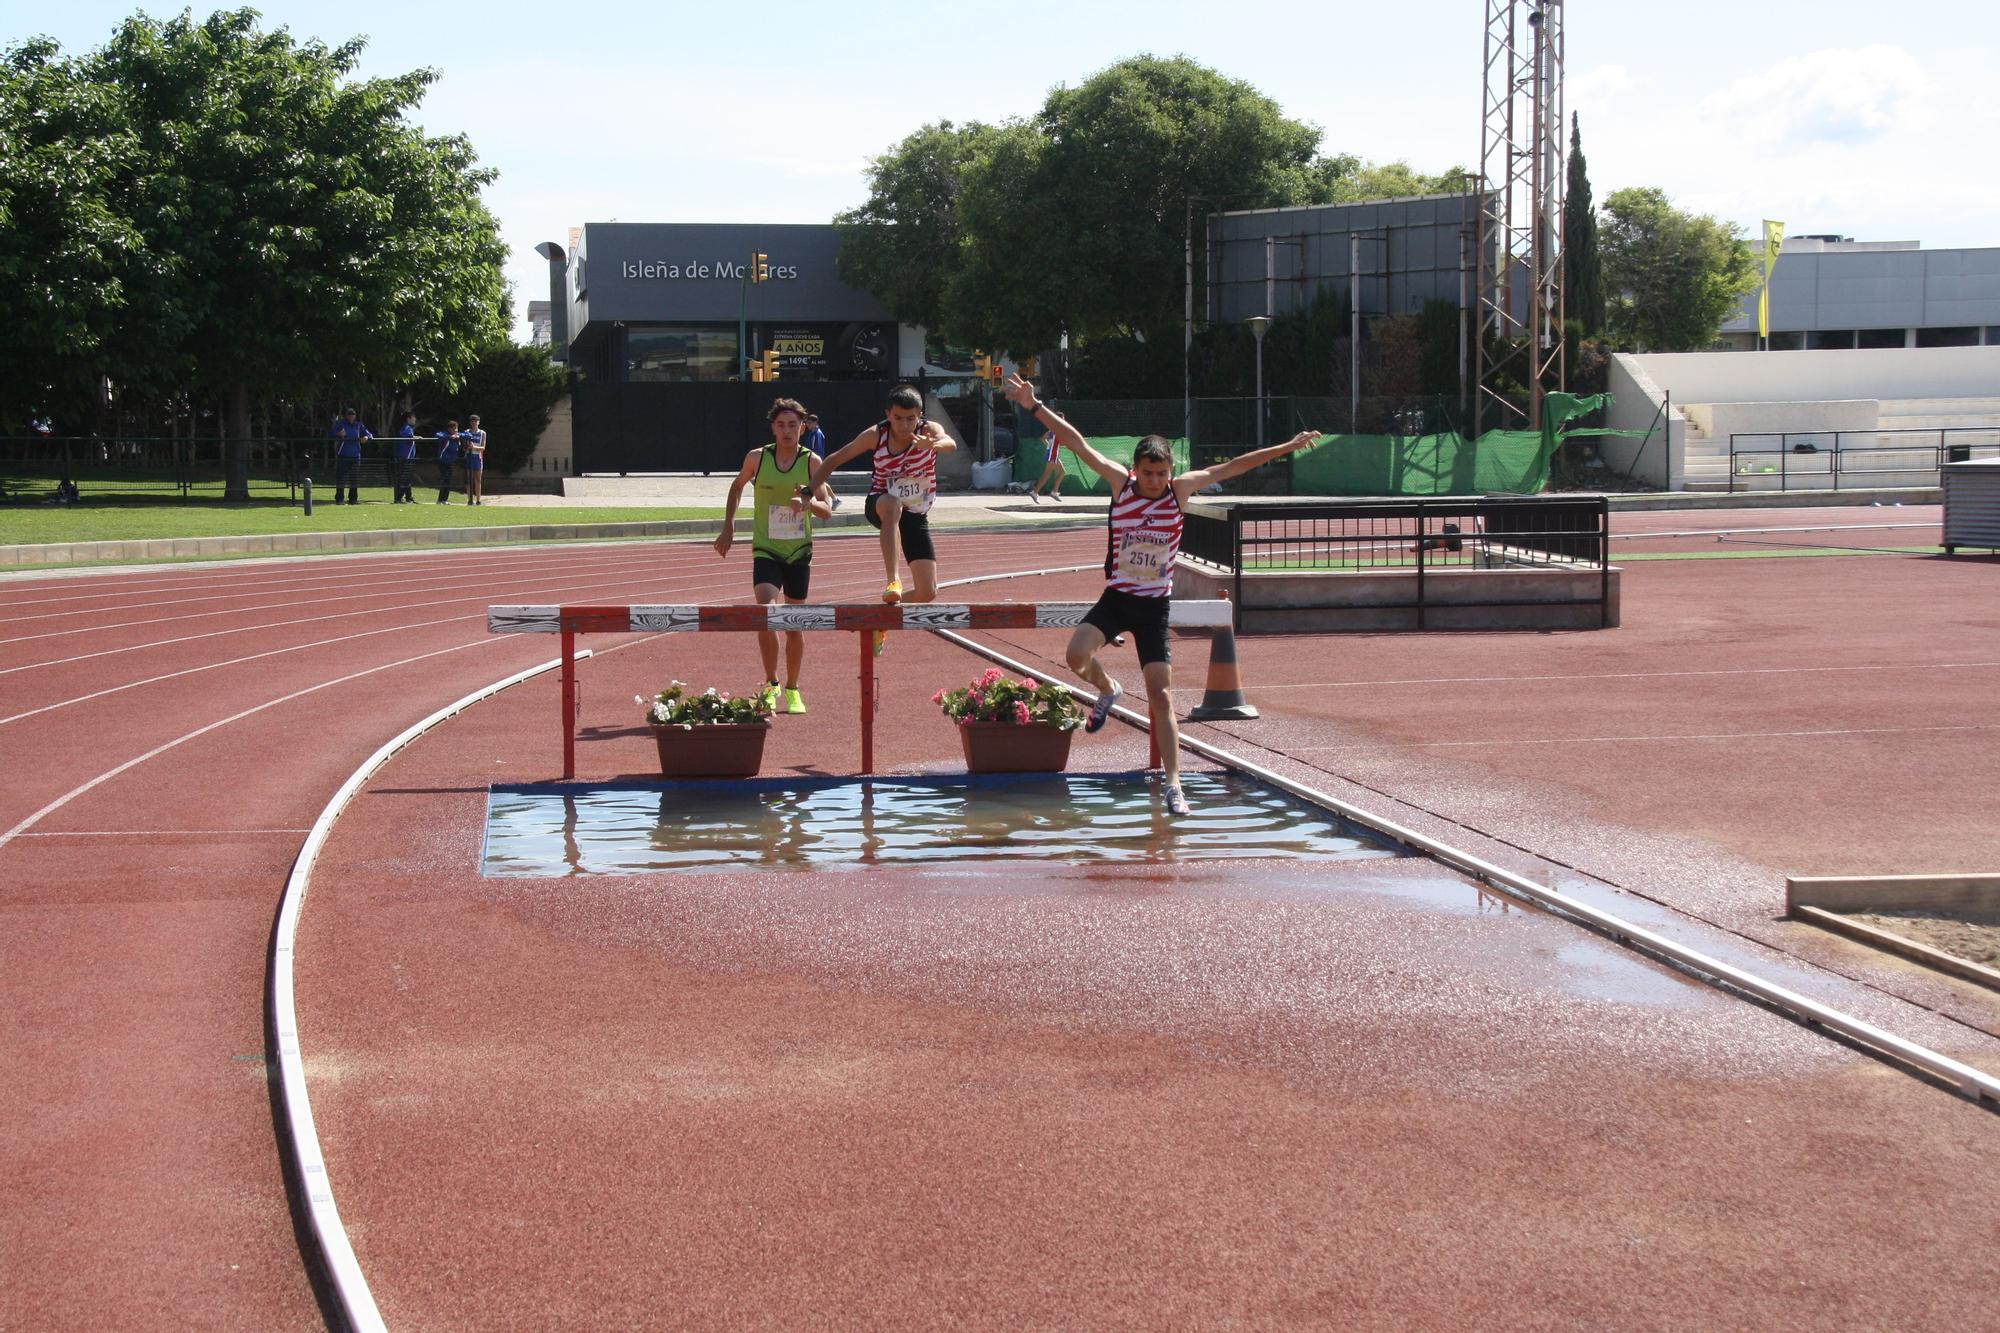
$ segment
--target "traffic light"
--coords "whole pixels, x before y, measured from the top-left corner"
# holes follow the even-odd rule
[[[780,378],[780,372],[778,364],[778,352],[773,348],[765,350],[761,355],[760,366],[762,372],[760,379],[766,382],[775,381]]]
[[[761,283],[770,279],[768,256],[765,252],[754,252],[752,256],[751,269],[751,282],[756,283]]]
[[[1023,380],[1031,380],[1036,377],[1038,365],[1038,357],[1030,356],[1020,363],[1018,374]]]
[[[997,388],[1003,384],[1005,372],[1002,363],[996,360],[990,363],[988,374],[993,385]]]
[[[991,358],[983,352],[976,352],[974,358],[976,375],[982,380],[988,378],[991,372],[992,366]]]

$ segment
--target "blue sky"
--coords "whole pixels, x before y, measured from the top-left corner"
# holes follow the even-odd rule
[[[1437,170],[1477,159],[1483,0],[1421,0],[1371,7],[1266,3],[997,5],[770,3],[754,5],[274,3],[261,6],[267,24],[329,41],[368,37],[363,73],[386,76],[429,65],[443,72],[418,117],[434,132],[465,132],[500,178],[487,194],[509,244],[517,314],[546,293],[546,269],[532,247],[586,221],[820,222],[863,197],[865,160],[922,124],[1027,115],[1047,93],[1133,53],[1184,54],[1258,87],[1292,116],[1323,128],[1326,148]],[[1991,135],[2000,122],[2000,9],[1987,0],[1752,5],[1701,0],[1645,5],[1571,0],[1568,22],[1569,107],[1579,113],[1596,196],[1627,185],[1658,185],[1678,202],[1754,229],[1762,216],[1785,220],[1789,232],[1836,232],[1866,239],[1920,239],[1927,247],[2000,245],[2000,187]],[[0,41],[47,33],[75,51],[99,44],[135,6],[76,0],[57,6],[2,0]]]

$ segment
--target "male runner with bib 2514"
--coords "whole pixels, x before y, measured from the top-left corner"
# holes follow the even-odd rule
[[[812,487],[810,504],[795,503],[801,488],[809,482],[813,457],[800,440],[806,411],[797,401],[782,397],[773,402],[768,415],[774,442],[750,452],[729,489],[721,532],[714,545],[718,555],[726,557],[733,542],[733,523],[745,486],[752,487],[753,519],[753,588],[758,604],[773,604],[782,596],[787,603],[803,603],[808,599],[812,556],[812,517],[827,518],[832,514],[831,491],[823,486]],[[799,688],[804,649],[803,632],[786,632],[782,712],[802,715],[806,710]],[[780,706],[777,633],[759,630],[758,639],[766,681],[764,692],[774,710]]]
[[[938,453],[954,449],[956,444],[940,426],[923,418],[921,395],[913,386],[900,385],[889,394],[885,419],[861,432],[854,440],[815,465],[808,493],[814,495],[840,465],[872,449],[873,472],[865,509],[867,520],[880,530],[886,585],[881,598],[888,603],[933,601],[937,586],[936,556],[928,525],[928,513],[936,496]],[[907,561],[913,585],[906,594],[898,574],[899,556]],[[874,648],[879,655],[885,643],[885,633],[876,630]]]
[[[1111,488],[1105,565],[1106,589],[1073,634],[1067,649],[1067,665],[1099,692],[1085,730],[1099,731],[1124,691],[1097,660],[1098,651],[1119,633],[1129,633],[1136,645],[1162,761],[1164,795],[1170,815],[1185,815],[1190,810],[1178,776],[1178,731],[1173,702],[1168,628],[1173,569],[1183,533],[1183,505],[1195,492],[1312,445],[1320,432],[1306,430],[1283,443],[1255,450],[1210,467],[1174,476],[1170,442],[1160,435],[1147,435],[1136,445],[1131,469],[1123,468],[1096,450],[1070,423],[1038,400],[1031,384],[1012,375],[1006,394],[1054,435],[1057,444],[1104,478]]]

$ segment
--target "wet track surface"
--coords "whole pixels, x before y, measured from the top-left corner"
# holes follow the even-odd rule
[[[1418,860],[1103,867],[971,878],[916,868],[489,879],[478,872],[488,786],[544,781],[558,755],[554,681],[541,678],[475,708],[394,759],[336,827],[309,900],[299,956],[302,1037],[334,1186],[391,1327],[1111,1323],[1909,1325],[1995,1307],[2000,1174],[1992,1114]],[[442,702],[549,654],[550,643],[484,635],[489,600],[742,600],[743,564],[692,546],[302,562],[0,586],[0,738],[12,773],[0,800],[10,1014],[5,1304],[2,1325],[308,1327],[319,1321],[286,1211],[262,1066],[262,985],[271,911],[302,829],[374,744]],[[1734,833],[1711,783],[1678,782],[1639,751],[1570,788],[1492,759],[1400,774],[1367,760],[1371,745],[1403,757],[1408,686],[1296,690],[1299,641],[1245,640],[1245,675],[1268,720],[1202,734],[1362,778],[1392,795],[1609,873],[1656,854],[1625,834],[1589,842],[1611,782],[1647,793],[1646,829],[1712,863]],[[756,654],[747,636],[679,636],[676,641],[600,639],[584,673],[585,778],[641,777],[652,761],[630,697],[674,677],[749,683]],[[1566,675],[1619,635],[1340,640],[1320,653],[1351,678]],[[936,777],[958,761],[927,696],[985,665],[927,636],[899,635],[884,660],[883,769]],[[855,764],[851,636],[822,635],[807,663],[808,718],[778,720],[765,772],[837,776]],[[1727,627],[1746,583],[1688,589],[1657,565],[1626,584],[1635,647],[1656,605]],[[947,575],[1089,561],[1099,536],[954,540]],[[1791,661],[1743,621],[1744,634],[1689,632],[1675,649],[1702,670]],[[1476,692],[1411,716],[1407,739],[1482,738],[1492,710]],[[869,551],[827,543],[814,593],[859,601],[875,591]],[[1717,919],[1754,916],[1729,880],[1681,879],[1664,856],[1659,881]],[[1933,1016],[1827,974],[1818,984],[1976,1057]],[[1117,726],[1077,749],[1084,774],[1140,768],[1144,738]],[[996,595],[1056,599],[1089,594],[1090,578],[1043,578]],[[1750,800],[1738,811],[1805,844],[1811,830]],[[1817,845],[1858,858],[1864,841],[1829,818]],[[1890,574],[1827,595],[1908,599]],[[1007,634],[1003,647],[1048,656],[1061,635]],[[1978,639],[1935,646],[1938,659],[1978,660]],[[1182,643],[1183,687],[1199,684],[1201,649]]]

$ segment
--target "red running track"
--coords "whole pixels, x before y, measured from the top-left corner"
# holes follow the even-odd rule
[[[0,1254],[6,1255],[0,1327],[306,1327],[322,1319],[298,1249],[274,1137],[263,1001],[267,951],[279,894],[306,829],[341,782],[386,738],[473,688],[552,655],[552,643],[485,632],[485,606],[496,601],[748,600],[748,545],[721,562],[701,544],[650,544],[342,557],[25,579],[0,584],[0,963],[10,997],[0,1038],[0,1118],[9,1128],[0,1151]],[[1102,538],[1083,533],[1031,537],[952,535],[940,540],[946,578],[1091,560]],[[874,544],[844,539],[821,543],[814,593],[864,601],[880,590]],[[853,677],[848,653],[822,654],[808,661],[808,685],[835,668]]]
[[[1166,1140],[1172,1152],[1120,1184],[1123,1199],[1149,1205],[1130,1270],[1071,1273],[1135,1316],[1156,1293],[1140,1277],[1178,1272],[1188,1239],[1165,1191],[1211,1193],[1232,1218],[1304,1180],[1350,1192],[1353,1216],[1282,1211],[1311,1223],[1305,1269],[1280,1252],[1242,1258],[1226,1225],[1206,1236],[1197,1275],[1337,1273],[1265,1307],[1185,1302],[1183,1312],[1271,1321],[1325,1318],[1335,1309],[1483,1310],[1495,1319],[1596,1321],[1665,1309],[1889,1320],[1900,1293],[1961,1313],[1991,1298],[1990,1120],[1945,1096],[1748,1011],[1730,1010],[1726,1050],[1754,1052],[1810,1077],[1747,1090],[1688,1085],[1711,1039],[1689,1030],[1668,1092],[1646,1077],[1569,1096],[1603,1157],[1550,1158],[1533,1144],[1578,1125],[1560,1115],[1514,1120],[1489,1096],[1453,1096],[1420,1061],[1372,1095],[1312,1024],[1270,1024],[1270,996],[1251,986],[1218,1015],[1118,1016],[1116,933],[1068,984],[1089,986],[1088,1023],[1071,1046],[1038,1045],[1048,1014],[1010,1001],[965,1011],[959,994],[890,989],[882,953],[921,954],[929,927],[898,885],[872,910],[895,930],[843,959],[803,915],[790,978],[758,976],[763,950],[721,961],[744,985],[707,991],[715,957],[661,961],[661,940],[605,938],[557,914],[519,927],[488,906],[471,920],[485,966],[451,992],[398,1001],[398,947],[438,968],[462,916],[426,914],[395,870],[465,837],[464,793],[425,800],[375,785],[398,817],[355,819],[340,831],[340,862],[355,876],[352,920],[307,910],[307,931],[349,930],[342,947],[373,949],[387,982],[305,1022],[338,1023],[346,1049],[408,1054],[400,1023],[438,1003],[476,1020],[480,987],[532,966],[592,965],[577,1011],[615,1015],[603,1028],[573,1030],[556,1006],[527,1031],[584,1064],[666,1030],[607,1002],[637,984],[656,1005],[706,1005],[688,1036],[722,1059],[760,1014],[862,976],[881,1002],[815,1002],[797,1039],[864,1052],[946,1018],[934,1055],[999,1056],[992,1078],[1051,1060],[1030,1087],[1061,1118],[1094,1106],[1067,1102],[1059,1072],[1110,1057],[1119,1104],[1102,1137],[1074,1136],[1021,1195],[1005,1161],[1042,1143],[1031,1124],[1001,1119],[982,1177],[996,1192],[952,1218],[958,1245],[977,1253],[981,1206],[1042,1207],[1114,1158]],[[4,1327],[304,1327],[320,1321],[291,1228],[268,1105],[262,998],[271,914],[302,832],[336,786],[385,737],[471,688],[550,655],[549,644],[486,635],[483,608],[493,600],[740,600],[746,559],[720,564],[699,545],[378,556],[39,580],[0,585],[0,875],[7,914],[0,959],[10,982],[5,1093]],[[1088,562],[1101,550],[1096,533],[950,539],[947,575]],[[357,1179],[356,1214],[394,1218],[427,1182],[353,1120],[332,1161]],[[949,1139],[924,1126],[937,1113],[888,1066],[857,1087],[882,1097],[927,1155],[911,1208],[955,1208]],[[314,1075],[332,1113],[420,1115],[392,1062],[344,1071],[325,1046]],[[727,1164],[739,1171],[814,1129],[811,1104],[767,1100]],[[879,581],[871,545],[824,545],[817,595],[865,600]],[[546,701],[530,692],[474,721],[532,767]],[[1116,1245],[1129,1218],[1112,1209],[1077,1218],[1042,1257],[1067,1263]],[[853,657],[844,640],[808,661],[816,717],[851,700]],[[1256,1034],[1263,1062],[1187,1058],[1188,1021]],[[1508,1087],[1507,1061],[1480,1042],[1479,1014],[1500,995],[1467,1009],[1449,1050],[1479,1058],[1487,1092]],[[1249,643],[1250,689],[1340,653]],[[1004,931],[976,929],[959,940],[980,976],[1023,977]],[[1120,884],[1105,902],[1165,903],[1136,949],[1179,938],[1174,891]],[[501,1065],[461,1062],[428,1071],[409,1091],[479,1094]],[[450,1281],[455,1255],[418,1240],[389,1248],[404,1277]],[[728,1301],[741,1255],[699,1246],[685,1256],[714,1299]],[[1797,1291],[1794,1245],[1839,1247],[1841,1275]],[[976,1284],[876,1313],[990,1313]],[[1580,1268],[1572,1240],[1598,1253],[1673,1240],[1663,1261]],[[1648,1161],[1697,1172],[1672,1194],[1621,1195]],[[624,693],[597,688],[585,701],[603,742],[629,723]],[[1159,957],[1144,975],[1236,967],[1197,931],[1203,951]],[[1283,1135],[1252,1169],[1233,1174],[1226,1148],[1248,1131]],[[786,1223],[826,1254],[842,1202]],[[1176,1126],[1148,1089],[1185,1088],[1203,1122]],[[1264,738],[1292,745],[1333,719],[1308,707]],[[1295,933],[1286,889],[1265,885],[1258,916]],[[619,1275],[636,1323],[659,1311],[656,1288]],[[1720,1255],[1753,1291],[1719,1292],[1697,1277]],[[774,1312],[816,1293],[770,1266]],[[1523,1238],[1518,1181],[1551,1184]],[[991,1116],[998,1104],[970,1085],[946,1106]],[[605,1180],[563,1199],[583,1226]],[[1586,640],[1515,635],[1513,655]],[[1062,1310],[1021,1289],[1019,1312],[1058,1319]],[[1875,1282],[1865,1263],[1898,1255],[1897,1281]],[[1479,639],[1404,641],[1478,656]],[[1476,973],[1453,970],[1454,993],[1488,995]],[[459,1288],[439,1313],[465,1316],[479,1292]],[[1407,646],[1367,648],[1385,677]],[[460,765],[445,774],[475,792],[488,777]],[[618,1249],[601,1237],[577,1251],[588,1264]],[[1618,1030],[1565,1038],[1617,1050]],[[489,1108],[532,1125],[533,1101]],[[1407,964],[1421,975],[1429,944],[1419,935]],[[731,1234],[755,1237],[757,1201]],[[1776,1195],[1749,1166],[1776,1163]],[[1345,965],[1319,957],[1294,982]],[[920,760],[922,745],[904,734],[900,762]],[[1395,1072],[1379,1050],[1357,1072]],[[891,1139],[873,1170],[897,1165]],[[1408,1280],[1442,1260],[1437,1282]]]

